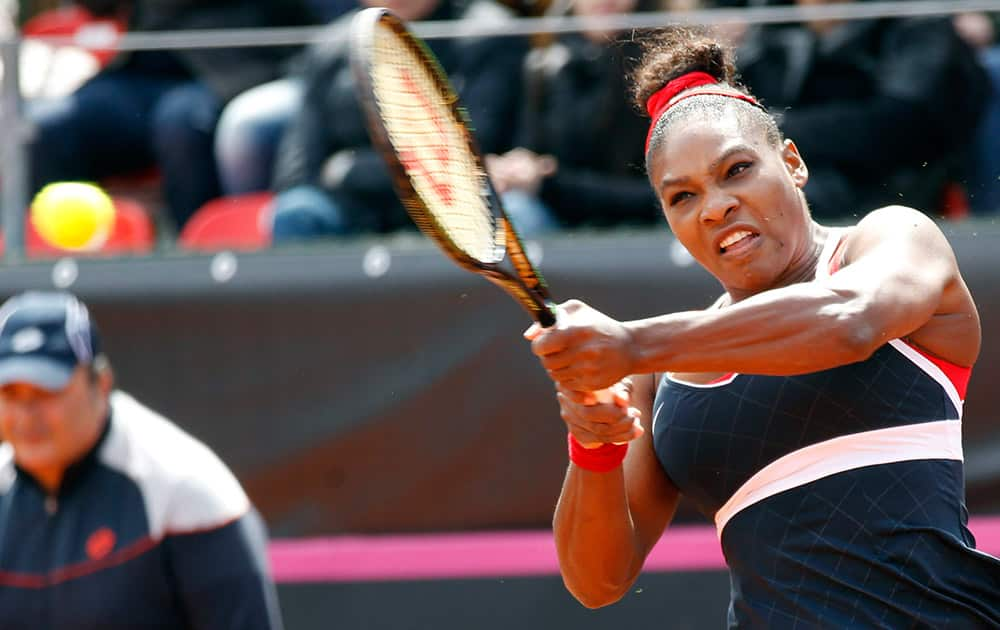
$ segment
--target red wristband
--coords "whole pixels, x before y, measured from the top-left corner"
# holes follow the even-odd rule
[[[628,448],[628,444],[615,444],[607,443],[595,448],[585,448],[570,432],[568,436],[569,458],[576,466],[590,471],[602,473],[611,471],[622,464]]]

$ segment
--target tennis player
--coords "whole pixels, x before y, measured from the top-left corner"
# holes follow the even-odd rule
[[[651,41],[635,74],[637,98],[652,115],[646,157],[648,174],[673,233],[700,264],[717,278],[725,292],[711,308],[621,323],[576,300],[562,305],[559,326],[543,331],[534,326],[526,335],[557,386],[561,414],[568,427],[571,462],[555,515],[554,528],[563,577],[571,592],[588,608],[609,604],[624,596],[685,495],[715,523],[731,575],[730,627],[777,628],[789,627],[1000,628],[1000,561],[975,549],[964,504],[961,415],[967,383],[981,344],[977,310],[944,235],[923,213],[902,206],[876,209],[848,228],[831,228],[813,222],[802,190],[809,172],[793,141],[783,138],[772,116],[734,82],[730,50],[696,31],[677,29]],[[619,391],[613,402],[602,404],[585,391],[613,386]]]

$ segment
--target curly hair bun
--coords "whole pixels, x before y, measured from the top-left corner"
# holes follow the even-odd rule
[[[722,83],[733,85],[736,73],[732,49],[711,36],[706,30],[700,28],[676,26],[658,30],[642,41],[642,56],[632,76],[634,102],[637,108],[644,113],[647,100],[671,80],[684,74],[696,71],[706,72]]]

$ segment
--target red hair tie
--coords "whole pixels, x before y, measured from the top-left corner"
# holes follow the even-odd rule
[[[672,100],[680,93],[690,89],[707,85],[718,85],[718,79],[703,71],[694,71],[682,75],[671,80],[647,99],[646,107],[651,119],[649,130],[647,134],[645,149],[648,154],[651,136],[659,120],[668,109],[677,103],[689,97],[706,94],[724,96],[734,98],[748,102],[757,107],[761,107],[759,103],[751,96],[737,92],[723,91],[703,91],[686,95],[676,100]]]

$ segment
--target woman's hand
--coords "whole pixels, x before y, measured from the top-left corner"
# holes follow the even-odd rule
[[[532,350],[539,358],[552,379],[564,389],[579,392],[590,392],[604,389],[620,381],[633,372],[635,361],[631,335],[625,325],[577,300],[571,300],[559,306],[559,311],[556,325],[546,329],[534,325],[525,332],[525,337],[532,341]]]
[[[644,430],[640,423],[641,411],[630,405],[632,388],[632,380],[625,378],[610,389],[612,396],[608,402],[600,402],[593,394],[569,390],[557,385],[557,398],[560,408],[560,413],[570,433],[582,444],[589,448],[598,446],[605,443],[625,443],[643,435]]]

